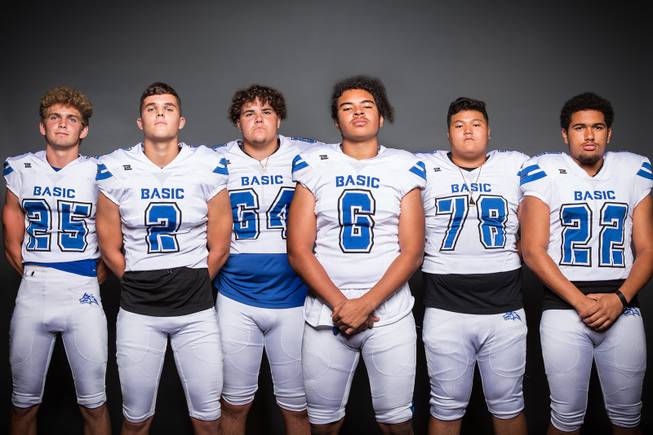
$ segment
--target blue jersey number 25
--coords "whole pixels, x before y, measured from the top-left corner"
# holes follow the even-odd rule
[[[58,219],[57,244],[62,252],[84,252],[88,244],[87,240],[88,230],[86,219],[91,216],[92,208],[92,203],[76,202],[59,200],[57,206]],[[26,229],[26,233],[28,237],[26,248],[29,251],[51,251],[52,211],[45,199],[23,199],[22,205],[29,223]]]

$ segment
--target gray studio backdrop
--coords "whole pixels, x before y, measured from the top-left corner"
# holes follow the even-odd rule
[[[43,143],[37,128],[38,99],[47,88],[64,83],[84,89],[96,107],[83,148],[86,154],[102,154],[140,141],[135,123],[140,92],[152,81],[167,81],[179,90],[188,122],[181,136],[188,144],[222,144],[238,134],[225,115],[233,91],[256,82],[276,87],[285,94],[289,112],[281,133],[337,141],[339,136],[329,117],[329,90],[335,80],[361,72],[382,78],[396,111],[396,123],[384,125],[382,143],[415,151],[447,147],[445,117],[448,103],[459,95],[487,100],[494,148],[518,149],[529,154],[563,150],[557,114],[565,98],[590,89],[612,100],[616,111],[612,147],[652,156],[648,131],[651,115],[650,7],[642,2],[569,1],[565,2],[477,2],[321,1],[168,2],[146,1],[123,3],[10,1],[0,12],[0,146],[2,157],[42,149]],[[548,395],[537,334],[541,285],[527,272],[524,288],[529,326],[529,352],[525,391],[530,433],[543,433],[548,417]],[[82,433],[65,357],[59,344],[53,358],[40,420],[42,434]],[[190,433],[183,395],[169,357],[163,375],[153,433]],[[19,280],[5,262],[0,264],[0,408],[8,409],[11,386],[7,354],[8,324]],[[361,370],[352,390],[345,433],[370,433],[374,428],[365,376]],[[250,433],[280,433],[280,418],[272,402],[269,377],[265,376],[250,421]],[[415,400],[415,428],[423,434],[428,416],[428,384],[423,357],[420,353]],[[490,429],[489,418],[477,386],[464,425],[464,433],[487,433]],[[598,386],[593,383],[585,433],[607,433],[607,423]],[[120,392],[114,355],[116,345],[111,342],[107,383],[114,430],[120,422]],[[112,342],[118,306],[118,282],[110,279],[102,291]],[[651,284],[640,293],[646,324],[651,337],[652,289]],[[411,280],[418,299],[415,312],[421,325],[420,276]],[[644,405],[644,429],[653,430],[649,403]],[[6,411],[0,410],[0,431],[6,428]],[[652,391],[647,380],[644,395]]]

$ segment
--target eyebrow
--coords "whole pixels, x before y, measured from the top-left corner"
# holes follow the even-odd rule
[[[605,122],[587,123],[579,123],[581,122],[572,124],[571,128],[573,128],[579,126],[584,126],[582,127],[589,126],[593,126],[591,127],[598,126],[602,126],[607,127],[607,125]]]
[[[374,100],[363,100],[358,103],[363,104],[368,103],[375,104]],[[356,103],[347,101],[340,104],[339,107],[341,107],[345,105],[352,105]]]

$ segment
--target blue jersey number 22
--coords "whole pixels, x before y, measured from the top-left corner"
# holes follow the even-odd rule
[[[562,228],[562,240],[560,265],[575,266],[591,266],[592,260],[592,249],[589,245],[592,237],[592,210],[587,203],[563,204],[560,209],[560,220]],[[624,246],[625,233],[625,222],[628,212],[628,205],[624,203],[605,203],[600,210],[599,259],[599,267],[625,267]]]

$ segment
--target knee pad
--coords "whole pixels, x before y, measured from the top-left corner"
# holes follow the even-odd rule
[[[101,406],[106,403],[106,394],[103,390],[103,392],[98,394],[87,396],[78,396],[77,401],[78,405],[87,408],[92,409],[97,408]]]
[[[617,406],[613,405],[606,406],[609,420],[615,426],[625,428],[632,428],[636,427],[640,424],[642,403],[640,402],[634,405],[621,405]]]
[[[344,405],[337,409],[331,409],[321,406],[308,406],[308,410],[309,422],[312,424],[320,425],[332,423],[341,420],[345,415],[345,409]]]
[[[435,418],[442,421],[449,421],[461,419],[464,416],[468,402],[459,401],[454,399],[445,399],[441,398],[435,399],[431,396],[430,403],[430,414]]]
[[[41,404],[42,400],[42,395],[23,394],[13,391],[12,394],[12,403],[14,407],[19,408],[29,408]]]
[[[572,432],[580,429],[583,423],[585,414],[585,409],[581,410],[560,410],[551,403],[551,424],[558,430],[566,432]]]
[[[232,405],[239,406],[246,405],[250,403],[254,400],[255,394],[257,390],[256,385],[253,389],[251,388],[230,389],[224,388],[223,389],[221,396],[224,401]]]
[[[286,410],[294,412],[299,412],[303,411],[307,409],[307,403],[305,394],[303,390],[299,391],[279,391],[275,392],[276,400],[279,407]]]
[[[407,405],[386,410],[375,410],[375,417],[377,422],[387,424],[395,424],[402,423],[411,419],[413,414],[412,409],[412,404],[407,404]]]

